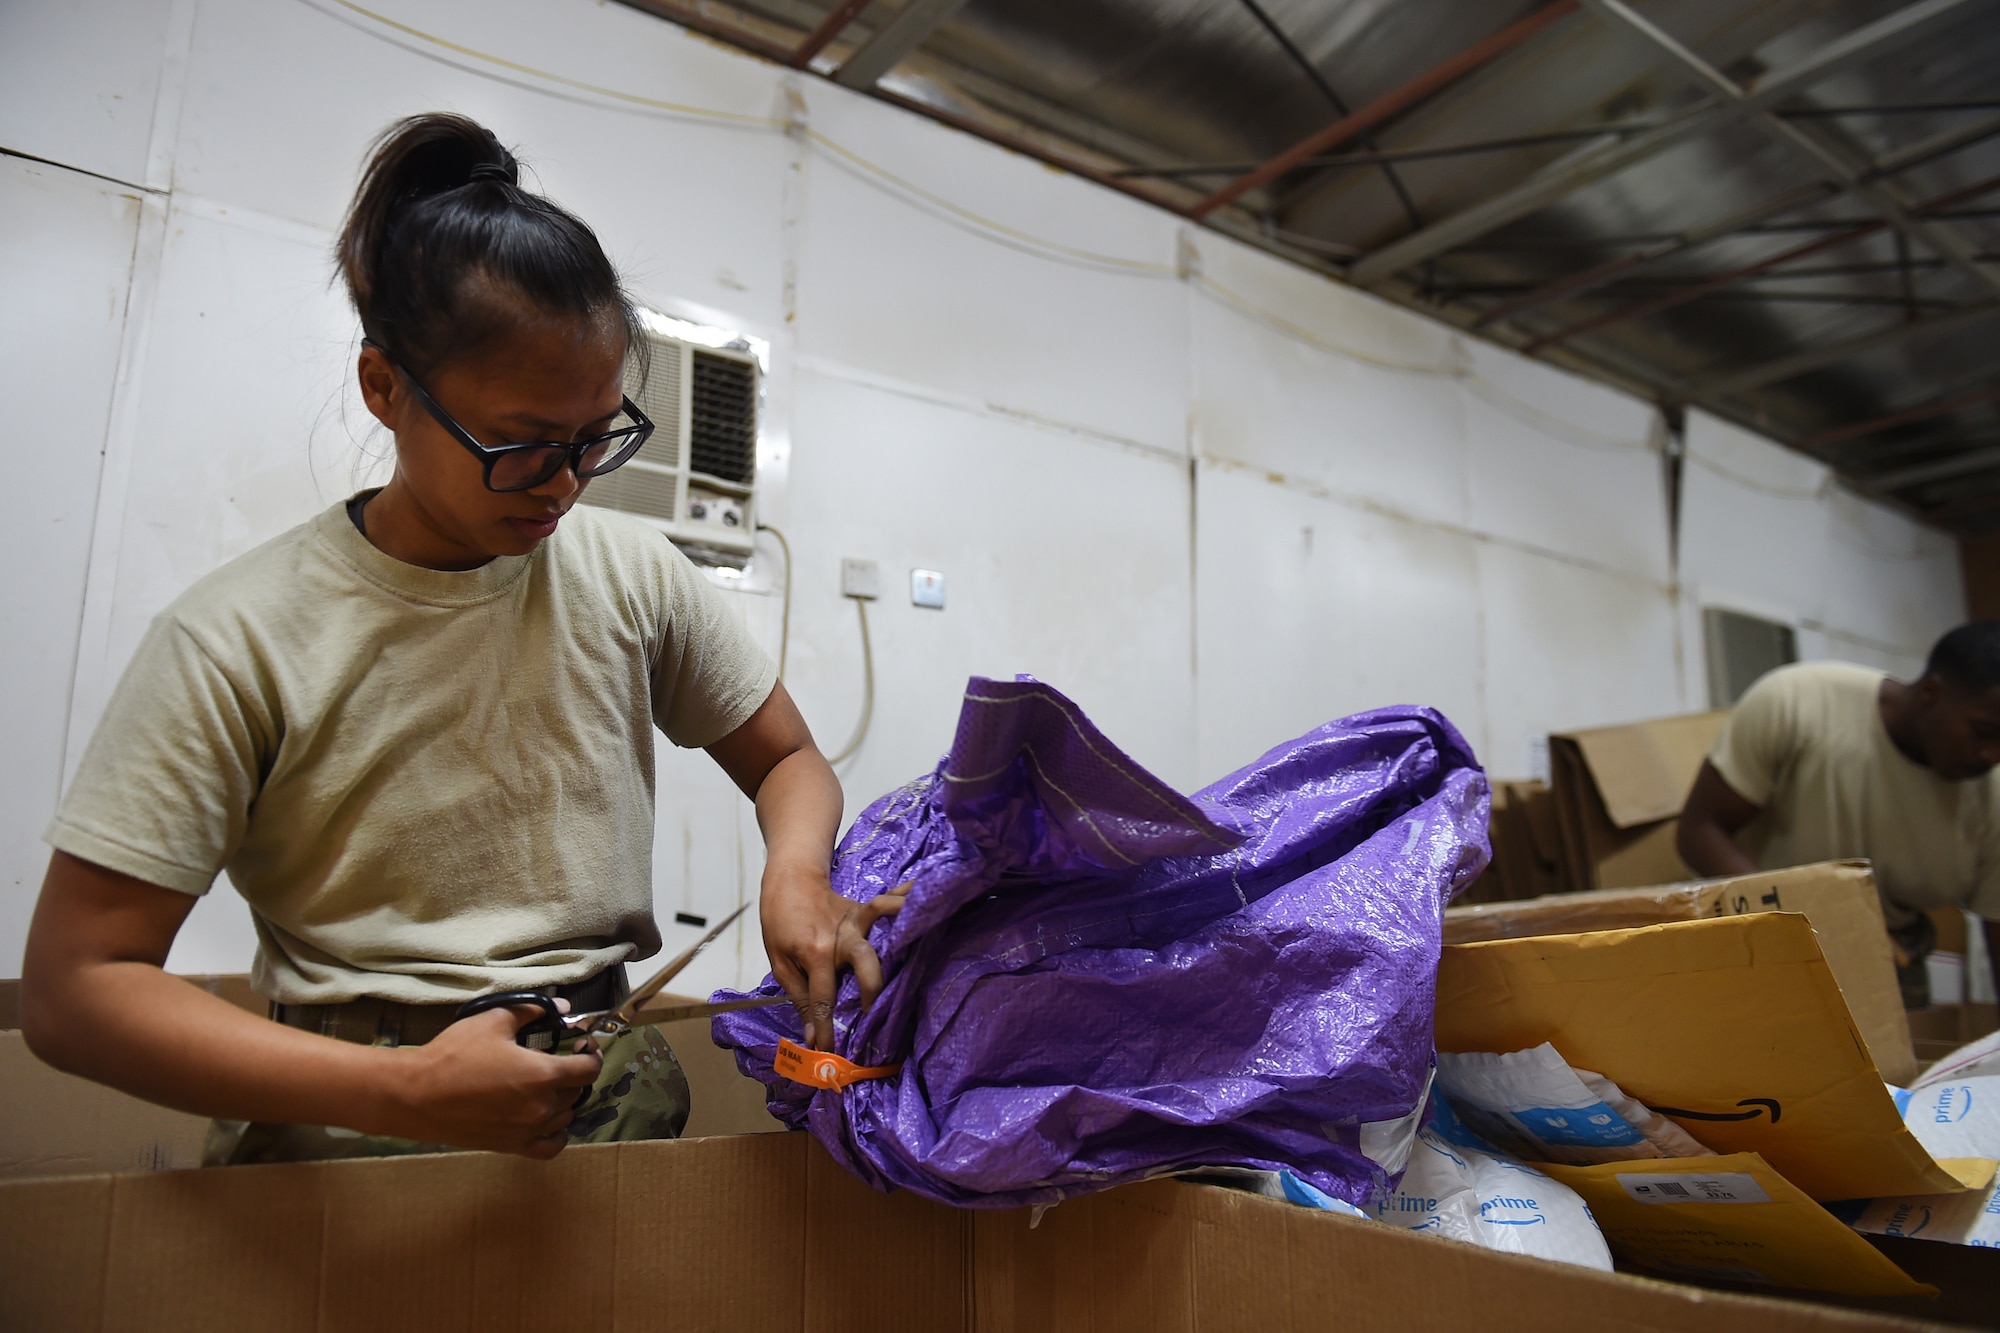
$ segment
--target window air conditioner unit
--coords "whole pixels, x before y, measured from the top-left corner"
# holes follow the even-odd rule
[[[728,562],[751,554],[755,534],[754,496],[761,370],[753,352],[701,345],[649,330],[650,365],[644,384],[639,383],[636,366],[626,385],[626,392],[656,425],[656,431],[639,453],[621,468],[588,483],[583,502],[643,517],[697,557]]]

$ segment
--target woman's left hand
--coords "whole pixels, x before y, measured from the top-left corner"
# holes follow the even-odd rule
[[[821,1050],[831,1049],[834,1035],[833,1012],[839,971],[851,967],[860,986],[863,1010],[871,1006],[884,984],[880,961],[866,937],[877,921],[902,909],[908,886],[861,903],[834,893],[825,873],[786,874],[774,868],[765,875],[760,910],[764,937],[772,969],[800,1012],[809,1046]]]
[[[902,909],[903,889],[858,903],[833,892],[828,874],[834,837],[842,809],[842,789],[781,682],[748,721],[707,750],[754,803],[768,851],[759,913],[772,971],[800,1011],[809,1044],[815,1049],[831,1050],[834,1036],[833,1011],[839,970],[851,967],[860,984],[863,1008],[870,1006],[883,985],[881,965],[866,936],[878,919]]]

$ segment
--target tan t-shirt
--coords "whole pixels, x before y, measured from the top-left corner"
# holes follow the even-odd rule
[[[1763,869],[1863,856],[1872,861],[1890,926],[1906,924],[1917,910],[1959,905],[1989,920],[2000,919],[2000,771],[1974,781],[1951,782],[1906,757],[1894,745],[1881,722],[1877,699],[1884,673],[1849,664],[1825,662],[1784,667],[1763,677],[1741,698],[1708,758],[1732,790],[1763,809],[1738,838]]]
[[[652,910],[653,723],[680,746],[705,746],[731,733],[770,696],[776,672],[718,594],[665,537],[633,519],[578,506],[532,555],[497,559],[468,573],[411,567],[374,548],[339,505],[201,579],[155,620],[113,696],[46,836],[56,848],[155,884],[199,896],[224,868],[252,909],[260,942],[253,980],[262,994],[285,1003],[329,1003],[367,995],[414,1003],[449,1003],[490,991],[573,982],[661,946]]]

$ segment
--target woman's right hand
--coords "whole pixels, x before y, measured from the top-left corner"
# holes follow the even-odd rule
[[[561,1152],[577,1094],[593,1083],[603,1062],[597,1052],[552,1055],[519,1047],[514,1034],[543,1011],[537,1008],[492,1010],[455,1023],[428,1045],[390,1049],[345,1042],[272,1022],[163,972],[167,953],[196,898],[58,852],[53,855],[28,938],[21,989],[21,1028],[31,1051],[52,1066],[166,1106],[217,1119],[343,1126],[367,1133],[547,1158]]]
[[[514,1039],[519,1029],[542,1015],[542,1010],[524,1006],[491,1010],[454,1022],[427,1045],[398,1049],[411,1070],[389,1090],[392,1104],[386,1132],[414,1140],[549,1159],[562,1151],[579,1094],[595,1084],[603,1059],[590,1041],[582,1039],[583,1053],[550,1054],[521,1047]]]

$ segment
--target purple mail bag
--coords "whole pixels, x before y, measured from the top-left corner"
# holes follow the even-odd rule
[[[1137,1179],[1204,1166],[1289,1169],[1335,1197],[1363,1205],[1398,1178],[1422,1114],[1433,1065],[1433,1015],[1443,907],[1488,863],[1488,786],[1468,744],[1434,709],[1386,707],[1325,724],[1193,795],[1180,795],[1117,749],[1059,692],[1034,680],[970,680],[953,745],[935,772],[873,802],[842,839],[831,878],[837,892],[860,901],[909,883],[907,907],[871,932],[887,981],[874,1007],[862,1014],[853,977],[842,978],[835,1051],[862,1066],[902,1065],[898,1074],[821,1091],[778,1077],[772,1066],[779,1039],[803,1037],[798,1015],[785,1005],[716,1016],[713,1037],[770,1090],[769,1109],[789,1126],[809,1129],[843,1166],[879,1189],[903,1188],[957,1206],[1038,1205]],[[771,977],[752,995],[780,993]]]

